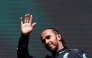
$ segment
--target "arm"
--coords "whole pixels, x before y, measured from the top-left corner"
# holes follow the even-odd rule
[[[34,58],[30,56],[29,57],[28,48],[28,43],[29,37],[27,36],[21,36],[19,40],[19,42],[17,50],[17,54],[18,58]]]
[[[21,37],[20,37],[18,46],[17,51],[17,57],[20,58],[33,58],[33,57],[29,55],[28,51],[28,47],[29,35],[32,31],[34,26],[36,23],[31,24],[32,20],[32,14],[30,17],[29,14],[25,15],[25,17],[24,23],[23,25],[22,18],[20,18],[21,26]]]

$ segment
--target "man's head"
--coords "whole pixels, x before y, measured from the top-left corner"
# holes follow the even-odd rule
[[[56,52],[65,46],[63,46],[62,38],[58,31],[53,28],[47,28],[49,29],[45,29],[41,34],[41,39],[43,44],[45,48],[51,52]]]

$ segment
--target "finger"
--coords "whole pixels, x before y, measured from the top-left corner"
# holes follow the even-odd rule
[[[22,17],[20,17],[20,21],[21,25],[23,24]]]
[[[32,23],[32,15],[30,15],[30,18],[29,23]]]
[[[36,22],[32,24],[32,26],[33,28],[36,24]]]
[[[29,14],[27,14],[27,17],[26,22],[29,23]]]
[[[27,14],[25,14],[24,24],[25,23],[27,22]]]

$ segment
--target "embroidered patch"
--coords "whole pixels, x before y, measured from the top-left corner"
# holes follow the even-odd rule
[[[68,54],[70,53],[65,53],[63,57],[64,58],[68,58]]]
[[[87,58],[85,53],[83,53],[83,58]]]

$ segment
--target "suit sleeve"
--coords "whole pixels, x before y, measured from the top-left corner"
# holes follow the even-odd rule
[[[28,46],[29,36],[21,36],[19,40],[17,51],[17,58],[33,58],[35,57],[30,56],[28,52]]]

